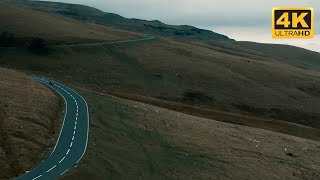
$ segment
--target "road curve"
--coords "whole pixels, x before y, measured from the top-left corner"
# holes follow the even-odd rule
[[[16,179],[19,180],[28,180],[55,179],[65,173],[70,169],[76,166],[76,165],[81,159],[85,153],[87,146],[88,141],[89,123],[89,117],[88,106],[84,98],[79,95],[78,93],[62,84],[55,82],[51,85],[47,79],[40,77],[33,77],[32,79],[48,86],[54,90],[64,98],[66,109],[65,115],[62,127],[60,132],[59,137],[54,148],[51,153],[46,160],[43,161],[33,169],[21,176]]]

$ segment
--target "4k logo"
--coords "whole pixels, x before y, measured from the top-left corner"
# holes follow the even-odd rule
[[[273,8],[272,13],[272,37],[275,38],[313,38],[314,34],[314,17],[313,8]]]

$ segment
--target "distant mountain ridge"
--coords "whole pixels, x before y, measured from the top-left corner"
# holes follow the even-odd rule
[[[127,30],[140,33],[149,34],[165,37],[181,40],[189,40],[203,42],[226,41],[233,41],[233,40],[224,35],[216,33],[212,31],[197,28],[192,26],[182,25],[178,26],[176,25],[168,25],[161,22],[157,20],[149,21],[145,20],[135,19],[126,18],[116,14],[103,12],[103,11],[88,6],[55,2],[34,1],[22,0],[10,0],[10,2],[13,2],[21,6],[24,6],[31,9],[48,13],[58,15],[82,21],[89,22],[112,27],[120,29]]]
[[[35,23],[29,27],[30,31],[27,30],[26,36],[32,35],[32,32],[41,32],[39,37],[45,38],[48,41],[52,41],[59,44],[71,41],[74,43],[107,41],[116,37],[126,39],[134,38],[142,36],[146,34],[157,36],[194,44],[198,46],[206,46],[210,49],[237,56],[254,58],[258,60],[266,58],[270,58],[303,69],[320,71],[320,53],[319,53],[296,47],[284,45],[266,44],[251,42],[241,42],[230,39],[226,36],[209,31],[186,25],[178,26],[167,25],[157,20],[150,21],[125,18],[119,15],[110,13],[106,13],[98,9],[82,5],[69,4],[56,2],[33,1],[25,0],[2,0],[13,4],[12,5],[21,7],[20,9],[30,10],[50,16],[56,19],[67,21],[72,21],[72,23],[82,24],[82,26],[94,26],[98,23],[99,28],[109,28],[104,34],[103,39],[100,32],[95,30],[83,28],[77,28],[74,26],[69,26],[70,22],[65,25],[61,25],[56,24],[52,21],[50,30],[55,31],[59,30],[60,33],[56,33],[47,36],[48,30],[44,30],[48,25],[42,25],[44,22]],[[10,31],[4,22],[0,29]],[[9,19],[3,16],[3,19],[9,20],[13,24],[17,24],[14,19]],[[63,38],[59,40],[58,36],[65,36],[66,32],[70,39]],[[22,25],[19,29],[18,27],[10,30],[25,30]],[[78,35],[78,30],[85,31]],[[112,36],[117,35],[114,37],[106,37],[106,35]],[[29,20],[26,17],[23,21]],[[36,26],[38,29],[34,30]],[[138,32],[138,34],[133,32]]]

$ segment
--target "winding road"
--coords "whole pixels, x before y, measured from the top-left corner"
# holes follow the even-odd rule
[[[17,178],[17,180],[55,179],[59,176],[64,174],[70,169],[76,166],[83,156],[86,150],[88,141],[89,125],[89,117],[88,106],[84,98],[79,95],[78,93],[62,84],[56,82],[52,82],[52,84],[46,79],[42,77],[33,77],[33,80],[37,81],[48,86],[54,90],[58,93],[64,98],[65,102],[66,110],[64,119],[60,134],[55,146],[48,158],[41,163],[29,172],[26,173],[20,177]]]
[[[64,85],[56,82],[50,83],[48,79],[41,77],[33,77],[32,79],[50,87],[62,96],[65,100],[66,110],[64,119],[60,134],[55,146],[48,158],[43,161],[37,166],[32,170],[17,178],[17,180],[28,180],[55,179],[69,171],[71,168],[76,167],[76,165],[81,159],[85,153],[87,146],[88,141],[89,125],[89,117],[88,106],[84,98],[79,95],[78,93]],[[118,41],[111,42],[95,43],[81,44],[65,45],[57,45],[60,47],[86,46],[110,44],[116,44],[136,42],[147,41],[152,40],[157,38],[149,35],[144,35],[144,37],[139,39],[122,40]]]

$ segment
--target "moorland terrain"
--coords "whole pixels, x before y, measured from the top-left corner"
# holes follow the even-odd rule
[[[103,177],[131,179],[133,178],[154,179],[168,178],[173,179],[188,179],[199,177],[203,179],[246,177],[255,179],[261,177],[279,178],[318,179],[320,166],[317,160],[320,151],[320,114],[318,110],[320,103],[320,53],[292,46],[235,41],[223,35],[189,26],[172,26],[156,21],[148,21],[124,18],[114,14],[106,13],[90,7],[70,4],[15,0],[0,1],[0,66],[31,75],[45,76],[66,84],[78,90],[88,100],[91,116],[91,126],[88,152],[81,164],[64,178],[87,177]],[[143,38],[147,34],[156,38],[139,42],[65,46],[65,44],[86,44],[94,42],[112,42]],[[28,169],[21,168],[16,170],[14,176]],[[53,105],[59,104],[58,97],[54,97]],[[17,159],[31,155],[26,152]],[[52,117],[46,113],[44,118]]]

